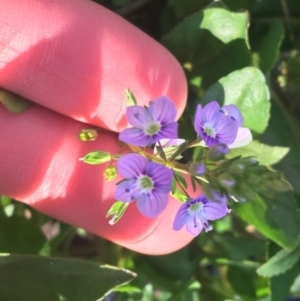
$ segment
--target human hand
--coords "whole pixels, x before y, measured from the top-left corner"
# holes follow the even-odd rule
[[[172,231],[172,223],[180,204],[171,198],[166,209],[158,218],[150,219],[143,216],[138,212],[135,204],[131,204],[122,219],[114,226],[109,225],[105,216],[108,209],[114,201],[113,197],[116,181],[106,183],[103,178],[103,167],[86,165],[77,160],[88,152],[99,149],[114,153],[118,152],[117,133],[102,131],[95,142],[85,143],[76,138],[82,129],[93,125],[117,132],[126,127],[124,90],[129,87],[134,93],[141,105],[160,95],[168,95],[174,102],[178,110],[178,118],[183,111],[186,99],[186,83],[183,71],[174,58],[160,45],[133,26],[104,8],[88,0],[62,0],[58,1],[38,0],[5,0],[1,2],[0,20],[1,64],[0,71],[0,87],[18,94],[36,103],[26,111],[17,115],[7,112],[4,107],[0,107],[2,135],[2,141],[0,151],[0,192],[19,200],[50,216],[80,227],[136,251],[151,254],[163,254],[177,250],[190,241],[191,237],[184,229],[178,232]]]

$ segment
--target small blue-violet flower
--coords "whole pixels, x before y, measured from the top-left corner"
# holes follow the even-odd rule
[[[137,201],[137,207],[140,212],[147,217],[153,218],[156,217],[166,208],[168,200],[168,194],[171,190],[173,173],[169,168],[154,162],[149,161],[144,157],[138,154],[133,153],[131,154],[127,154],[119,158],[117,165],[118,173],[125,178],[125,179],[118,184],[115,193],[115,199],[124,202],[130,202]]]
[[[124,130],[119,134],[119,139],[125,143],[137,146],[147,146],[155,143],[161,139],[166,138],[175,139],[178,135],[178,124],[175,120],[176,116],[176,108],[172,101],[166,96],[161,96],[151,101],[149,107],[144,107],[136,105],[128,107],[126,113],[128,121],[133,127]]]
[[[244,139],[244,143],[242,145],[248,144],[252,140],[251,132],[247,129],[242,127],[244,121],[241,113],[238,108],[234,105],[226,105],[221,108],[219,104],[215,101],[213,101],[205,106],[203,109],[201,105],[197,106],[194,123],[194,127],[199,137],[203,139],[206,145],[210,148],[218,144],[225,144],[230,146],[234,144],[237,140]],[[247,135],[245,140],[245,134]]]
[[[185,224],[188,232],[194,236],[197,236],[201,232],[203,228],[207,232],[213,229],[208,220],[214,220],[219,219],[225,216],[229,211],[227,207],[227,199],[224,195],[218,194],[216,201],[212,201],[207,198],[205,194],[200,194],[197,198],[187,201],[186,203],[182,204],[177,213],[173,225],[173,230],[179,231]]]

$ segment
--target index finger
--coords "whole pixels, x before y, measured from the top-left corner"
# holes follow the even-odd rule
[[[141,105],[146,104],[152,99],[161,95],[168,95],[174,102],[178,110],[177,117],[181,115],[185,106],[187,89],[185,77],[182,68],[172,55],[158,43],[126,21],[108,10],[91,1],[73,0],[50,1],[44,0],[5,0],[1,2],[0,19],[0,86],[44,106],[77,120],[92,124],[115,131],[119,131],[127,125],[125,115],[126,103],[124,99],[124,90],[129,87],[134,93]]]

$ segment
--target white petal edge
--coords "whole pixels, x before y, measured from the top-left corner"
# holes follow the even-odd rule
[[[248,128],[242,127],[241,126],[238,130],[237,136],[235,140],[232,144],[228,145],[229,149],[236,148],[248,145],[252,140],[252,136],[251,132]]]

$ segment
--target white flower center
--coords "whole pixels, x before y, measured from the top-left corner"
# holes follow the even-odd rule
[[[157,133],[161,128],[161,124],[157,122],[152,122],[148,123],[146,128],[144,130],[146,134],[151,136]]]
[[[205,133],[213,138],[215,138],[216,134],[215,130],[209,123],[205,123],[203,128]]]
[[[138,186],[142,191],[144,193],[150,192],[153,188],[154,187],[154,183],[152,179],[149,177],[145,175],[141,175],[137,180],[137,184]]]

